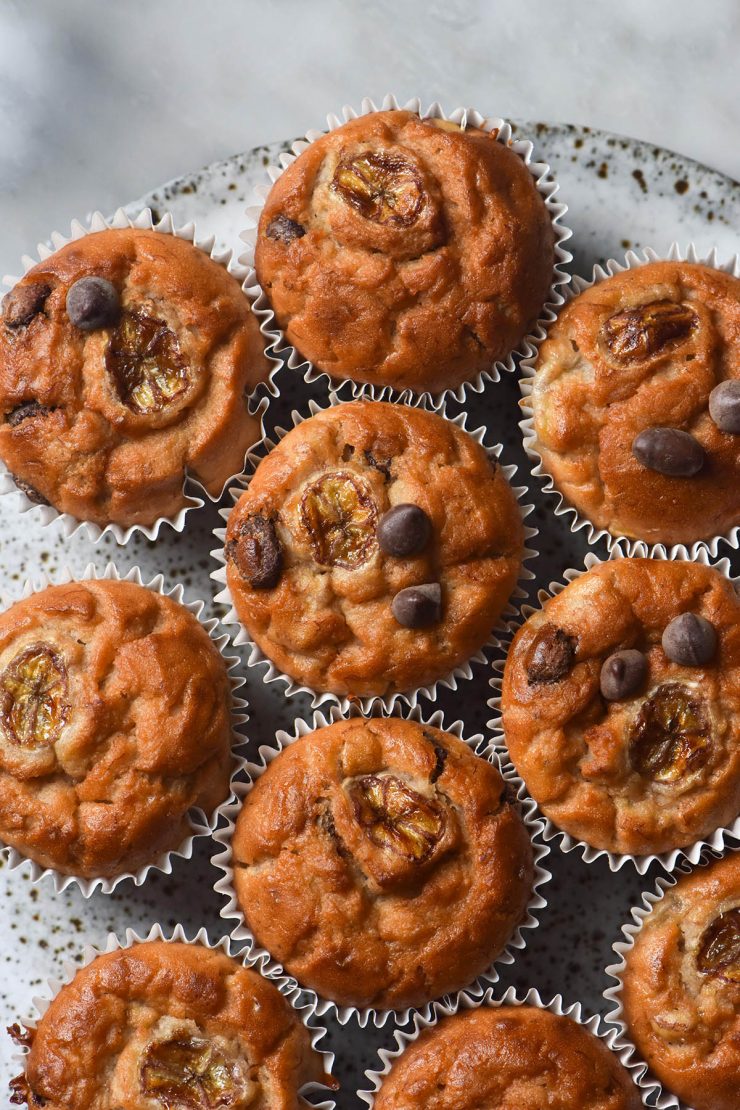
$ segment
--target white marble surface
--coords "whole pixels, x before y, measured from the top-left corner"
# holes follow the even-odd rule
[[[619,0],[526,0],[264,0],[117,0],[0,0],[0,270],[14,272],[23,249],[96,206],[108,211],[162,181],[238,151],[322,124],[327,110],[388,91],[477,106],[490,114],[583,123],[629,134],[681,151],[740,179],[740,67],[736,66],[740,19],[738,0]]]

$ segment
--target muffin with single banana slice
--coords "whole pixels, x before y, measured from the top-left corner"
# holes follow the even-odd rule
[[[144,526],[174,515],[188,503],[184,488],[186,475],[196,479],[212,498],[219,498],[226,480],[241,470],[247,450],[261,438],[260,420],[248,411],[248,400],[270,372],[259,327],[238,280],[194,244],[170,234],[130,227],[91,233],[74,240],[31,269],[3,300],[0,321],[0,456],[20,488],[33,500],[97,525]]]
[[[524,527],[520,508],[500,464],[469,434],[436,412],[383,402],[359,401],[331,406],[294,427],[260,463],[229,517],[225,540],[226,580],[237,614],[252,639],[281,672],[317,691],[360,697],[380,697],[413,690],[446,677],[484,645],[514,589],[524,553]]]
[[[276,986],[225,953],[197,943],[152,940],[98,956],[55,996],[34,1030],[18,1035],[29,1049],[24,1074],[13,1081],[16,1103],[53,1110],[175,1110],[297,1110],[308,1105],[299,1092],[308,1083],[333,1082],[324,1073],[322,1055],[312,1048],[310,1032]]]
[[[600,1038],[575,1021],[534,1006],[482,1006],[446,1017],[420,1034],[392,1064],[373,1101],[376,1110],[523,1110],[641,1110],[641,1097],[628,1071]]]
[[[623,1013],[629,1036],[662,1084],[695,1110],[737,1110],[740,1072],[740,852],[736,851],[680,877],[645,917],[632,948],[627,951],[621,976]]]
[[[402,1010],[467,986],[493,963],[524,919],[535,879],[531,838],[496,766],[479,757],[456,736],[416,721],[379,717],[343,719],[288,744],[269,764],[246,797],[232,837],[232,864],[237,902],[254,937],[301,985],[340,1005]]]
[[[177,601],[130,581],[89,580],[50,586],[14,604],[0,616],[0,840],[47,869],[87,879],[132,873],[180,846],[192,830],[191,809],[201,810],[209,817],[229,795],[233,767],[230,684],[225,660],[197,618]]]
[[[551,217],[524,160],[493,133],[423,117],[408,111],[379,111],[354,119],[311,143],[275,182],[260,217],[255,254],[256,272],[282,331],[300,354],[333,378],[435,394],[470,380],[513,352],[538,318],[554,278],[554,236]]]
[[[684,561],[621,558],[598,564],[577,578],[527,619],[512,643],[505,665],[501,705],[505,739],[513,762],[544,814],[561,830],[595,848],[628,855],[660,854],[691,844],[734,822],[740,812],[740,601],[732,582],[711,566]]]
[[[617,535],[671,545],[711,539],[740,525],[740,279],[710,266],[678,261],[662,261],[642,265],[597,282],[573,298],[550,328],[536,360],[529,405],[533,413],[534,434],[530,444],[566,501],[593,524]]]

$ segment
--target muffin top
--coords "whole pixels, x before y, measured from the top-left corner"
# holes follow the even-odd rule
[[[623,979],[622,1002],[630,1036],[660,1082],[696,1110],[737,1110],[740,1067],[740,854],[736,852],[682,877],[651,910],[627,955]]]
[[[20,1097],[47,1110],[176,1110],[296,1110],[306,1104],[298,1095],[303,1084],[324,1079],[322,1056],[311,1047],[309,1032],[274,985],[222,952],[197,944],[151,941],[98,957],[59,992],[31,1035],[25,1075],[15,1082]]]
[[[0,838],[43,866],[82,877],[113,876],[155,861],[162,852],[179,847],[191,828],[187,814],[192,806],[209,813],[228,796],[231,767],[230,685],[223,658],[197,619],[184,606],[132,582],[100,580],[49,587],[14,605],[0,615]]]
[[[183,486],[186,472],[216,497],[227,479],[241,470],[247,449],[261,437],[259,419],[249,414],[246,400],[269,372],[258,324],[237,280],[193,244],[168,234],[126,228],[97,232],[73,241],[30,270],[3,300],[0,333],[0,457],[29,498],[97,524],[149,525],[161,516],[172,516],[186,504]]]
[[[315,141],[285,170],[272,188],[259,221],[255,259],[258,278],[272,305],[278,325],[301,354],[335,378],[434,393],[467,382],[515,349],[539,316],[553,278],[554,237],[549,213],[523,160],[492,133],[427,118],[406,111],[380,111],[353,120]]]
[[[630,1075],[602,1041],[583,1026],[545,1010],[528,1006],[481,1007],[446,1018],[420,1035],[393,1064],[373,1102],[375,1110],[475,1110],[541,1110],[546,1105],[551,1110],[639,1110],[642,1104]]]
[[[538,356],[532,394],[536,448],[565,498],[592,523],[613,533],[666,544],[689,543],[725,533],[740,521],[740,279],[707,266],[682,262],[655,262],[618,274],[585,290],[567,305],[551,328]]]
[[[283,672],[317,690],[357,696],[380,696],[434,682],[465,661],[486,642],[513,589],[522,564],[524,532],[520,509],[502,470],[468,434],[437,414],[400,405],[363,401],[329,407],[291,430],[264,459],[229,517],[226,539],[227,581],[238,615],[259,647]]]
[[[289,745],[272,761],[246,797],[233,834],[234,881],[238,902],[257,941],[302,984],[343,1005],[396,1009],[421,1005],[440,995],[464,987],[492,964],[524,917],[533,886],[533,858],[528,832],[509,798],[500,772],[456,737],[429,726],[397,718],[351,718],[317,730]]]
[[[502,706],[506,742],[515,765],[543,812],[561,829],[596,848],[627,854],[661,853],[685,846],[734,821],[740,811],[740,603],[732,583],[716,570],[696,562],[620,559],[597,565],[575,580],[526,621],[513,640],[504,671]]]

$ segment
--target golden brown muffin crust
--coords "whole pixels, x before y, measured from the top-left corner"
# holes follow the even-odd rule
[[[0,456],[30,498],[50,503],[60,511],[100,524],[145,525],[175,513],[186,504],[183,485],[186,472],[199,481],[211,496],[218,496],[227,478],[241,470],[247,449],[261,437],[259,419],[248,412],[247,399],[269,374],[258,324],[237,280],[193,244],[168,234],[132,229],[115,229],[90,234],[70,243],[26,273],[16,290],[43,285],[49,290],[41,308],[23,326],[9,326],[7,314],[0,324]],[[183,375],[172,398],[143,413],[121,392],[127,380],[121,362],[111,363],[111,349],[142,352],[149,344],[164,353],[159,362]],[[79,278],[96,276],[111,282],[120,294],[125,327],[130,329],[135,318],[143,321],[136,339],[120,325],[85,332],[71,323],[66,306],[67,291]]]
[[[630,1075],[600,1039],[571,1019],[529,1006],[501,1006],[459,1012],[422,1033],[393,1064],[374,1100],[375,1110],[532,1110],[619,1110],[639,1110],[642,1104]]]
[[[343,1005],[401,1009],[464,987],[491,965],[525,915],[533,884],[533,856],[527,829],[509,799],[500,772],[450,733],[400,718],[351,719],[321,728],[283,749],[248,793],[233,836],[234,882],[239,904],[255,937],[300,983]]]
[[[716,570],[698,563],[620,558],[596,566],[578,578],[527,620],[515,637],[505,665],[502,703],[505,738],[513,761],[543,812],[560,828],[595,847],[619,853],[661,853],[691,843],[734,821],[740,811],[740,604],[732,583]],[[685,666],[669,660],[662,646],[662,634],[671,621],[685,611],[705,617],[713,626],[720,642],[712,661],[702,666]],[[638,649],[647,659],[647,676],[632,694],[620,700],[606,701],[600,690],[601,665],[614,652],[630,648]],[[533,662],[545,646],[557,644],[557,635],[569,646],[559,678],[538,677]],[[679,697],[674,717],[669,703],[672,693]]]
[[[43,866],[84,877],[111,876],[154,862],[163,851],[178,848],[190,830],[187,811],[196,806],[209,814],[228,796],[231,767],[230,685],[224,660],[198,620],[183,606],[135,583],[103,580],[51,586],[14,605],[0,616],[0,837]]]
[[[293,428],[260,464],[230,516],[226,536],[227,582],[237,612],[252,638],[280,670],[315,689],[356,696],[383,695],[436,681],[464,662],[486,642],[513,589],[522,564],[524,532],[520,509],[502,470],[470,436],[437,414],[398,405],[366,401],[332,406]],[[421,507],[431,519],[432,537],[425,549],[413,557],[397,558],[383,553],[376,539],[377,522],[390,507],[409,502]],[[272,588],[253,588],[240,569],[243,532],[256,517],[273,523],[282,555],[281,574]],[[441,619],[428,628],[401,627],[390,608],[399,590],[427,583],[441,584]],[[340,529],[333,528],[326,512],[317,524],[309,493],[325,476],[339,475],[341,488],[353,490],[357,502],[349,512],[339,511]],[[338,536],[343,544],[354,538],[348,560],[327,551]],[[355,530],[348,539],[347,521]]]
[[[279,326],[301,354],[333,377],[433,392],[458,386],[512,352],[537,319],[553,279],[554,239],[549,213],[523,160],[492,134],[439,124],[406,111],[381,111],[353,120],[311,144],[283,173],[271,190],[260,219],[255,258],[258,277],[269,298]]]
[[[222,1110],[296,1110],[305,1104],[297,1092],[306,1083],[323,1079],[322,1057],[310,1045],[310,1034],[274,985],[224,954],[197,944],[151,941],[98,957],[58,993],[33,1034],[26,1070],[30,1105],[43,1105],[49,1110]]]
[[[740,853],[736,852],[680,878],[648,914],[631,950],[627,954],[623,979],[622,1002],[630,1037],[660,1082],[696,1110],[738,1110],[740,1059]]]
[[[656,262],[616,275],[583,291],[564,308],[539,351],[531,401],[534,411],[535,447],[565,498],[596,525],[617,534],[665,544],[688,543],[722,534],[740,522],[740,441],[737,435],[721,431],[708,412],[709,393],[721,382],[740,379],[740,279],[703,265],[680,262]],[[692,477],[669,477],[645,466],[631,453],[635,436],[651,427],[670,427],[690,433],[707,453],[703,468]],[[667,306],[674,315],[666,324],[648,327],[644,320],[654,304]],[[619,322],[629,310],[642,312],[625,342]]]

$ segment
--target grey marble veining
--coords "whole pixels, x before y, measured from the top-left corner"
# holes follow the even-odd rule
[[[55,228],[93,208],[110,211],[162,181],[238,151],[322,125],[327,111],[390,91],[401,97],[439,98],[448,108],[467,103],[491,115],[575,122],[628,134],[681,151],[740,179],[740,69],[737,65],[740,7],[735,0],[650,0],[585,3],[581,0],[315,0],[155,0],[118,0],[0,0],[0,270],[13,272],[20,253]]]

